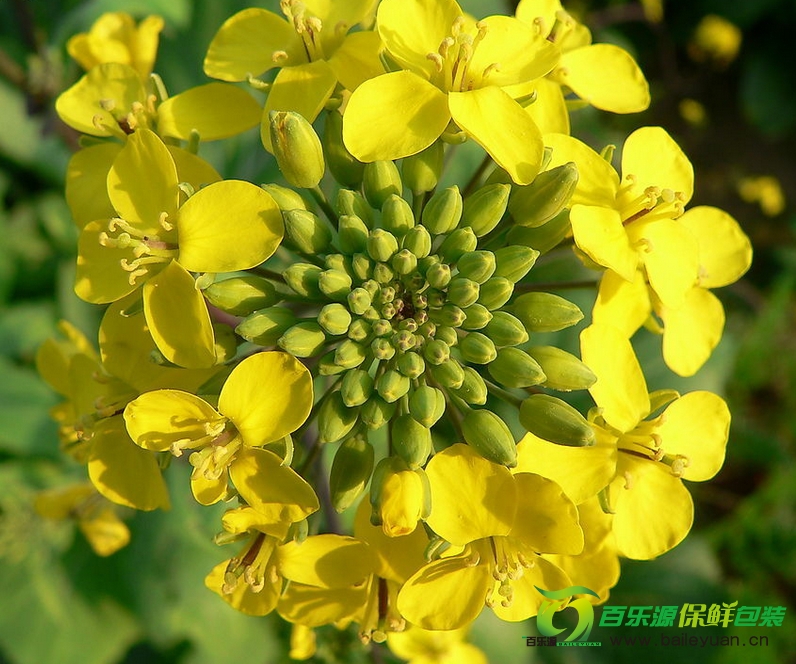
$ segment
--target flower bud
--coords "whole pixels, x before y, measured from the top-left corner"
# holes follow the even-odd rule
[[[408,377],[395,370],[391,369],[380,376],[376,382],[376,388],[379,395],[388,403],[392,403],[401,397],[408,393],[411,385]]]
[[[283,276],[287,285],[295,292],[301,296],[313,298],[321,295],[321,291],[319,287],[319,280],[322,270],[320,267],[307,263],[294,263],[283,271]]]
[[[297,209],[308,210],[309,206],[300,194],[294,190],[277,184],[262,184],[261,188],[267,192],[274,200],[282,212]]]
[[[395,274],[391,267],[384,263],[379,262],[374,265],[373,272],[373,278],[377,284],[384,285],[391,283],[395,278]]]
[[[320,408],[318,415],[318,443],[325,443],[335,442],[347,436],[353,430],[358,418],[358,409],[346,407],[339,391],[335,391],[326,398]]]
[[[247,275],[240,277],[235,277],[215,282],[203,290],[203,294],[210,304],[232,315],[248,315],[257,310],[272,306],[281,299],[271,282],[262,277],[254,275]]]
[[[514,288],[514,284],[504,277],[492,277],[481,285],[478,302],[490,310],[500,309],[512,296]]]
[[[345,301],[351,290],[352,283],[352,279],[350,275],[343,271],[335,269],[321,271],[318,281],[318,287],[323,294],[335,301]]]
[[[534,248],[542,255],[555,247],[569,234],[571,227],[568,208],[542,226],[535,228],[516,226],[512,228],[507,235],[507,243],[514,245],[523,245]]]
[[[529,332],[551,332],[561,330],[576,324],[583,319],[583,313],[575,304],[557,295],[541,292],[531,292],[519,296],[511,306],[511,310]]]
[[[519,345],[528,341],[529,336],[521,321],[511,314],[504,311],[495,311],[492,320],[484,327],[484,332],[498,347]]]
[[[337,270],[345,273],[351,276],[351,258],[346,255],[338,253],[333,253],[325,256],[324,261],[325,267],[329,270]]]
[[[481,284],[488,280],[494,274],[496,267],[496,256],[492,251],[479,250],[470,252],[461,256],[455,264],[460,276],[465,277]]]
[[[392,233],[397,237],[401,237],[410,229],[415,226],[415,221],[413,212],[409,203],[398,195],[392,195],[387,198],[382,207],[381,227]]]
[[[336,209],[339,215],[358,216],[368,227],[372,227],[373,219],[373,210],[365,199],[359,192],[348,189],[339,189],[336,200]]]
[[[351,258],[351,272],[353,277],[358,281],[364,281],[370,279],[373,273],[373,263],[364,253],[355,253]]]
[[[400,275],[407,275],[415,271],[417,267],[417,257],[407,249],[401,249],[392,257],[391,264],[396,273]]]
[[[360,366],[365,360],[367,353],[366,349],[362,344],[350,339],[346,339],[335,349],[335,364],[346,369],[350,369]]]
[[[546,376],[537,362],[525,352],[517,348],[507,347],[499,350],[496,357],[487,367],[490,374],[495,381],[501,385],[511,388],[522,388],[540,384],[546,380]]]
[[[465,319],[465,314],[461,308],[451,303],[447,303],[438,309],[429,309],[429,318],[438,325],[454,327],[455,328],[461,326]]]
[[[459,276],[452,279],[448,287],[448,293],[447,297],[448,301],[462,308],[468,307],[476,302],[479,296],[479,283],[470,279]]]
[[[471,227],[477,237],[485,236],[497,226],[505,213],[511,189],[510,185],[497,183],[483,186],[466,199],[463,206],[462,227]]]
[[[317,354],[325,343],[326,337],[324,332],[316,322],[302,322],[291,327],[278,339],[277,344],[279,347],[296,357],[310,357]]]
[[[393,421],[391,427],[391,444],[393,452],[403,459],[413,469],[422,466],[427,460],[433,449],[430,429],[417,422],[409,413],[400,416]]]
[[[576,409],[560,399],[546,394],[532,394],[521,405],[519,416],[523,427],[540,438],[558,444],[568,446],[592,446],[595,441],[595,434],[588,422]]]
[[[364,490],[372,474],[374,463],[374,450],[364,437],[357,435],[344,440],[335,454],[330,473],[330,494],[333,507],[339,513],[344,511],[354,503]]]
[[[398,242],[394,235],[388,231],[379,228],[370,232],[367,242],[367,250],[368,254],[374,261],[387,262],[398,250]]]
[[[425,427],[432,427],[441,417],[445,411],[446,403],[444,393],[440,390],[434,387],[426,385],[422,385],[413,391],[409,401],[409,412],[414,419]]]
[[[346,406],[351,407],[359,406],[365,403],[372,393],[374,383],[373,379],[365,370],[359,369],[353,369],[346,372],[342,380],[340,392],[342,399]]]
[[[429,256],[432,244],[432,239],[428,230],[423,226],[415,226],[406,233],[402,239],[402,247],[408,249],[419,259]]]
[[[495,359],[497,355],[497,351],[493,342],[490,338],[479,332],[470,332],[459,341],[459,347],[462,357],[468,362],[476,364],[487,364]]]
[[[425,358],[431,365],[439,365],[448,360],[450,356],[450,347],[444,342],[438,339],[432,339],[426,343],[423,352]]]
[[[478,372],[473,368],[468,366],[463,366],[464,376],[464,380],[461,387],[455,391],[456,396],[460,397],[469,404],[476,405],[484,405],[487,400],[488,392],[486,384],[484,380]]]
[[[419,195],[432,190],[437,186],[443,166],[444,147],[441,141],[436,141],[426,149],[414,155],[404,158],[402,162],[402,173],[405,184],[413,194]]]
[[[470,410],[465,416],[462,422],[462,432],[466,442],[472,447],[484,458],[495,463],[512,467],[517,465],[517,452],[514,438],[505,422],[496,414],[487,410]]]
[[[342,305],[338,303],[334,303],[323,306],[318,315],[318,323],[328,334],[336,336],[345,334],[348,330],[352,320],[350,312]]]
[[[367,226],[361,218],[355,215],[344,214],[339,217],[338,226],[338,242],[341,250],[347,254],[361,253],[365,251],[369,230]]]
[[[364,341],[370,336],[372,329],[371,324],[366,320],[360,318],[352,321],[348,331],[348,337],[355,341]]]
[[[388,320],[382,319],[378,319],[372,323],[372,333],[377,337],[385,337],[390,335],[393,333],[393,329],[392,325]]]
[[[458,187],[454,185],[445,189],[436,191],[424,208],[422,215],[422,224],[433,235],[445,234],[454,230],[458,225],[462,215],[463,203]]]
[[[450,348],[458,344],[458,334],[455,328],[444,325],[437,325],[435,332],[435,338],[445,342]]]
[[[346,148],[342,139],[342,115],[335,109],[326,114],[324,130],[322,143],[329,169],[334,177],[342,186],[356,188],[361,184],[364,171],[364,164],[351,155]]]
[[[539,252],[529,247],[521,245],[511,245],[495,250],[496,266],[494,276],[504,277],[513,283],[517,283],[521,279],[528,273],[535,263],[539,255]]]
[[[363,180],[363,189],[367,200],[373,208],[380,210],[385,201],[392,195],[400,196],[402,192],[402,185],[400,175],[396,166],[392,161],[375,161],[365,165]]]
[[[296,323],[296,317],[292,311],[283,307],[276,306],[256,311],[248,316],[235,328],[235,332],[246,340],[266,347],[275,345],[284,332]]]
[[[399,457],[394,456],[382,459],[374,469],[370,494],[372,508],[371,523],[382,527],[384,534],[390,537],[397,537],[409,534],[414,531],[419,520],[423,517],[427,500],[428,487],[420,475],[425,473],[420,469],[413,470]]]
[[[377,338],[371,344],[371,349],[376,360],[390,360],[394,356],[396,351],[394,346],[388,339],[382,338]]]
[[[290,111],[271,111],[269,115],[270,131],[273,152],[280,170],[285,178],[291,185],[301,188],[314,188],[324,176],[325,167],[321,142],[310,123],[298,113]]]
[[[438,251],[439,255],[448,263],[455,263],[464,255],[475,250],[477,246],[478,240],[470,227],[455,229],[443,242]]]
[[[508,207],[512,216],[518,225],[535,228],[541,226],[554,218],[568,205],[578,183],[578,171],[576,166],[572,161],[549,170],[539,173],[531,184],[524,186],[517,186],[513,188]]]
[[[426,279],[431,287],[435,289],[445,289],[450,282],[451,278],[451,271],[449,265],[442,263],[435,263],[430,266],[426,272]]]
[[[327,250],[332,240],[332,232],[328,225],[321,220],[318,216],[308,210],[294,209],[283,213],[283,218],[288,239],[300,252],[313,255]]]
[[[360,419],[369,429],[374,430],[378,429],[391,420],[397,408],[396,402],[388,403],[374,393],[360,409]]]
[[[318,365],[318,371],[319,375],[328,376],[340,374],[346,371],[346,369],[336,364],[335,363],[335,352],[331,351],[323,355],[320,359]]]
[[[551,346],[535,346],[527,350],[528,354],[538,362],[547,377],[543,384],[548,388],[561,391],[567,391],[588,389],[596,382],[597,378],[588,366],[575,356],[561,349]]]
[[[466,330],[478,330],[484,328],[494,316],[487,308],[480,304],[476,303],[464,309],[465,320],[461,327]]]
[[[368,291],[361,287],[356,287],[347,296],[348,309],[354,314],[359,315],[363,314],[372,304],[372,299]]]
[[[413,352],[411,353],[405,353],[399,356],[397,363],[398,370],[404,375],[411,379],[418,378],[425,370],[425,363],[423,359],[418,353]]]
[[[458,389],[462,384],[464,380],[464,373],[462,368],[458,361],[453,358],[451,358],[438,365],[429,367],[431,374],[435,381],[443,387],[450,389]]]

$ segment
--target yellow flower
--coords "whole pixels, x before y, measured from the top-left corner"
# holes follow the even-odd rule
[[[737,57],[742,41],[742,33],[740,29],[728,20],[718,15],[711,14],[703,17],[697,27],[689,46],[688,51],[692,58],[698,62],[711,61],[722,67],[726,67]]]
[[[451,122],[482,146],[498,164],[505,169],[518,184],[529,184],[539,171],[543,149],[540,132],[533,120],[512,97],[507,88],[537,79],[549,72],[558,61],[559,49],[515,19],[503,16],[491,16],[477,23],[465,17],[456,0],[428,3],[419,0],[384,0],[379,6],[377,18],[378,31],[388,53],[402,69],[365,81],[352,94],[344,114],[343,136],[347,149],[361,161],[392,160],[418,153],[438,139]]]
[[[388,635],[387,642],[392,652],[412,664],[487,664],[486,656],[478,647],[466,642],[467,628],[445,631],[438,630],[434,631],[425,630],[417,627],[412,627],[402,632],[393,632]]]

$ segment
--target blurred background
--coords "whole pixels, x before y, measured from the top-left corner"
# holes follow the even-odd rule
[[[794,0],[673,0],[661,2],[565,2],[593,31],[594,41],[618,43],[635,55],[650,83],[653,101],[648,111],[628,118],[584,108],[573,116],[573,133],[598,147],[621,140],[641,125],[662,125],[676,138],[696,168],[696,190],[691,205],[712,204],[731,212],[752,240],[756,254],[752,269],[738,284],[716,291],[727,311],[725,337],[707,365],[694,379],[678,379],[659,360],[659,341],[649,335],[635,339],[651,388],[710,389],[726,397],[734,417],[725,467],[713,481],[689,486],[696,501],[696,524],[688,540],[654,562],[627,563],[609,604],[658,606],[739,601],[739,605],[788,607],[783,627],[693,630],[699,636],[730,634],[768,636],[769,645],[756,648],[721,647],[665,649],[607,645],[608,637],[682,634],[682,630],[594,628],[591,640],[603,640],[603,648],[527,648],[523,637],[535,633],[531,624],[503,624],[486,616],[475,624],[471,638],[495,662],[614,662],[647,661],[780,663],[796,661],[796,511],[796,333],[796,242],[796,81],[791,60],[796,24]],[[276,3],[229,0],[3,0],[0,9],[0,664],[93,664],[259,662],[286,662],[288,629],[276,619],[249,619],[231,610],[203,586],[204,575],[221,557],[210,539],[217,528],[219,510],[199,508],[185,492],[185,477],[173,477],[172,512],[129,515],[133,543],[110,558],[97,558],[72,525],[42,521],[32,510],[36,490],[82,479],[82,471],[59,454],[56,427],[47,412],[59,399],[35,374],[35,350],[63,317],[94,339],[101,311],[78,300],[72,291],[77,234],[63,198],[64,172],[77,137],[56,118],[53,99],[82,74],[66,54],[65,41],[107,11],[128,11],[138,18],[159,13],[166,21],[156,68],[172,94],[206,81],[201,68],[205,49],[226,16],[253,4],[275,9]],[[265,182],[273,175],[254,133],[212,149],[209,156],[224,175]],[[388,652],[364,653],[350,634],[327,629],[315,662],[394,661]],[[513,11],[510,1],[474,0],[460,4],[476,16]]]

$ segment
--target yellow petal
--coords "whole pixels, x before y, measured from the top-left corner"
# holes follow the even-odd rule
[[[536,99],[530,104],[524,107],[525,112],[529,114],[544,135],[551,133],[569,134],[570,130],[569,115],[561,88],[558,84],[544,78],[535,82]]]
[[[203,296],[195,286],[194,278],[175,261],[171,261],[160,273],[148,280],[143,289],[144,313],[153,340],[166,359],[180,366],[194,369],[211,367],[216,362],[213,329]]]
[[[259,446],[279,439],[296,430],[307,419],[313,404],[313,391],[311,375],[304,365],[289,354],[278,352],[261,352],[244,359],[232,372],[225,382],[219,397],[219,410],[235,424],[246,445]]]
[[[228,482],[228,471],[224,470],[219,477],[214,479],[205,477],[201,472],[193,471],[190,482],[192,493],[197,502],[203,505],[213,505],[223,499],[227,496]]]
[[[530,26],[536,26],[537,19],[541,19],[541,25],[538,26],[543,36],[547,36],[555,23],[556,17],[556,13],[562,11],[562,6],[559,0],[520,0],[517,6],[515,14],[517,18]]]
[[[70,160],[67,169],[65,195],[74,221],[81,228],[90,221],[110,218],[116,215],[107,193],[107,175],[122,146],[116,143],[104,143],[82,149],[75,153]]]
[[[494,613],[502,620],[513,622],[518,622],[537,615],[540,606],[544,598],[535,588],[553,589],[569,588],[572,584],[566,573],[551,562],[540,556],[535,556],[533,560],[534,564],[532,568],[523,570],[523,575],[518,579],[510,581],[513,592],[513,597],[509,606],[503,606],[501,602],[496,599],[500,597],[496,592],[493,607]],[[496,587],[499,582],[494,582]]]
[[[450,119],[446,95],[430,83],[410,71],[400,71],[379,76],[364,82],[351,95],[344,114],[343,137],[346,147],[357,159],[367,162],[398,159],[418,153],[433,143],[444,131]]]
[[[96,513],[93,513],[90,517],[79,521],[79,528],[96,554],[105,557],[111,555],[128,544],[130,540],[130,532],[128,527],[116,514],[112,508],[107,507]]]
[[[339,82],[349,91],[353,91],[363,82],[384,73],[384,70],[377,56],[382,45],[377,32],[363,31],[347,35],[342,44],[327,61]]]
[[[205,579],[205,586],[219,595],[226,602],[239,611],[247,615],[256,616],[263,616],[268,614],[276,608],[281,588],[281,578],[270,579],[266,574],[264,588],[258,592],[254,592],[249,584],[241,578],[231,593],[225,593],[223,589],[225,582],[225,575],[229,562],[225,560],[214,567]]]
[[[612,270],[628,281],[633,281],[638,263],[638,254],[633,248],[618,211],[612,208],[577,204],[572,206],[570,217],[573,235],[578,248],[596,263]]]
[[[215,169],[205,160],[194,154],[178,147],[169,145],[167,147],[176,165],[179,181],[188,183],[197,191],[207,185],[221,180],[221,177]]]
[[[650,405],[646,383],[640,366],[629,340],[611,325],[595,323],[581,332],[581,357],[597,377],[597,381],[589,390],[596,403],[602,410],[602,415],[607,423],[624,433],[630,431],[649,413]]]
[[[410,626],[402,632],[388,632],[387,637],[387,642],[391,651],[400,658],[411,661],[415,664],[439,664],[488,664],[485,654],[475,646],[465,642],[467,636],[468,628],[444,631],[440,630],[424,630],[415,626]]]
[[[278,548],[277,553],[280,574],[285,578],[298,583],[320,587],[337,589],[362,584],[367,576],[371,575],[375,568],[375,559],[367,544],[352,537],[333,534],[324,534],[309,537],[300,543],[292,541]]]
[[[689,459],[681,477],[687,480],[700,481],[711,479],[723,465],[728,437],[731,417],[726,403],[718,395],[705,391],[696,391],[687,394],[673,402],[666,410],[662,423],[656,430],[662,439],[661,445],[666,454],[684,455]]]
[[[609,162],[604,159],[596,152],[580,140],[560,133],[544,135],[544,144],[552,149],[552,155],[548,168],[553,168],[573,161],[578,169],[578,183],[571,202],[573,206],[579,203],[595,206],[611,208],[615,207],[616,201],[616,193],[619,186],[619,176]]]
[[[432,511],[426,522],[436,533],[453,544],[462,545],[485,537],[508,534],[513,524],[516,509],[517,491],[512,475],[506,467],[486,460],[465,444],[456,444],[432,456],[426,468],[432,495]]]
[[[273,254],[283,237],[284,229],[280,210],[269,194],[259,187],[241,180],[225,180],[207,186],[190,197],[180,209],[178,226],[179,230],[179,262],[185,269],[196,272],[229,272],[251,268],[261,263]]]
[[[495,87],[487,87],[467,92],[449,93],[449,106],[451,115],[456,123],[461,128],[489,153],[498,165],[508,172],[514,182],[521,185],[530,184],[539,172],[544,148],[540,131],[530,116],[505,91]]]
[[[663,307],[661,313],[664,324],[663,349],[664,360],[671,369],[681,376],[692,376],[703,366],[721,339],[725,321],[725,315],[721,301],[709,291],[696,286],[686,293],[685,299],[681,307],[674,309]]]
[[[379,516],[382,523],[382,530],[385,535],[392,538],[404,537],[416,531],[425,503],[425,488],[419,474],[404,465],[404,468],[392,469],[386,472],[381,483],[378,506]]]
[[[364,584],[358,587],[337,588],[333,589],[315,587],[292,582],[286,588],[279,598],[278,612],[284,619],[295,624],[313,627],[318,627],[335,623],[351,618],[359,613],[368,600],[368,586]]]
[[[654,186],[683,193],[683,205],[689,201],[693,193],[694,178],[692,165],[682,150],[666,131],[659,127],[643,127],[633,132],[626,140],[622,152],[622,163],[621,170],[624,179],[629,175],[634,176],[633,192],[642,193],[647,187]],[[655,159],[650,159],[650,155],[655,155]]]
[[[649,316],[652,310],[648,286],[641,271],[637,270],[632,281],[627,281],[614,272],[610,271],[604,272],[600,282],[597,299],[592,312],[594,322],[611,324],[629,338],[642,326]]]

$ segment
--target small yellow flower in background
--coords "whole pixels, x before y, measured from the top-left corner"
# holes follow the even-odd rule
[[[160,16],[149,16],[137,25],[131,15],[121,12],[105,13],[97,19],[88,32],[75,35],[67,42],[67,52],[87,71],[102,63],[117,63],[127,65],[134,69],[142,80],[146,79],[152,72],[158,49],[159,35],[165,24]]]
[[[696,100],[689,98],[682,99],[678,106],[678,110],[682,118],[691,125],[697,127],[704,126],[708,120],[707,112],[703,104]]]
[[[485,655],[480,649],[466,641],[468,629],[464,628],[447,631],[430,631],[413,626],[402,632],[393,632],[388,635],[387,643],[394,654],[408,661],[409,664],[487,664],[487,659]]]
[[[765,215],[771,217],[777,216],[783,212],[786,206],[785,196],[778,178],[765,176],[753,176],[742,178],[738,184],[738,193],[746,203],[757,203]]]
[[[742,33],[740,29],[728,20],[718,15],[711,14],[704,17],[698,25],[688,48],[689,55],[697,62],[710,62],[722,67],[726,67],[737,57],[742,41]]]

